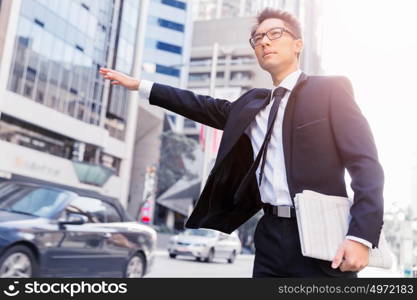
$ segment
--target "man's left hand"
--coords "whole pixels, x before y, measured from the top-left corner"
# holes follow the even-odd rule
[[[337,252],[332,262],[332,268],[336,269],[336,268],[340,267],[340,270],[344,272],[349,271],[360,271],[368,265],[369,253],[369,248],[365,245],[359,242],[347,239],[342,242],[342,243],[339,247]]]

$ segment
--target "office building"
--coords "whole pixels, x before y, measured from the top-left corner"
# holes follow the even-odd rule
[[[118,199],[126,206],[128,197],[133,150],[137,119],[137,96],[120,87],[111,86],[98,75],[99,68],[105,66],[133,75],[138,74],[137,61],[138,26],[143,18],[145,1],[125,0],[1,0],[0,21],[0,66],[0,170],[1,178],[41,182],[61,186],[82,192],[91,192]]]

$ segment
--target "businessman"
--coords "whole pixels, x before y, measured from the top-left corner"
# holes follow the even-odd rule
[[[130,77],[113,70],[103,68],[99,72],[113,84],[139,91],[150,103],[167,109],[201,123],[224,131],[216,161],[200,197],[186,224],[188,228],[210,228],[227,233],[231,233],[261,209],[265,212],[256,227],[254,239],[256,251],[252,277],[357,277],[357,273],[367,265],[370,248],[377,247],[383,222],[383,194],[384,174],[379,162],[374,140],[368,123],[355,102],[351,84],[347,78],[338,76],[308,76],[300,70],[299,59],[303,46],[300,23],[292,14],[279,10],[265,9],[258,15],[250,36],[249,41],[260,66],[271,75],[272,82],[271,89],[253,88],[233,102],[195,94],[189,91]],[[354,197],[350,212],[352,216],[346,238],[341,244],[332,262],[302,256],[294,207],[294,195],[307,189],[330,195],[347,196],[344,178],[346,168],[352,179],[351,187],[354,192]]]

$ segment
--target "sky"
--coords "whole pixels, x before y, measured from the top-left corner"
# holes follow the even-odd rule
[[[345,75],[351,80],[354,88],[355,98],[371,127],[377,146],[379,157],[385,173],[385,182],[384,197],[386,206],[388,210],[395,201],[404,206],[411,201],[415,201],[412,190],[417,188],[415,183],[412,187],[411,176],[412,164],[417,165],[417,29],[417,0],[322,0],[323,13],[322,24],[324,28],[322,46],[323,67],[327,75]]]

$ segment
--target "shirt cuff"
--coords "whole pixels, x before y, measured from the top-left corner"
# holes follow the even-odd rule
[[[142,79],[141,81],[140,79],[139,90],[139,97],[140,99],[149,100],[150,95],[154,82]]]
[[[359,242],[367,246],[367,247],[372,249],[372,243],[371,243],[368,241],[361,238],[356,237],[348,235],[347,237],[346,235],[346,238],[351,240]]]

